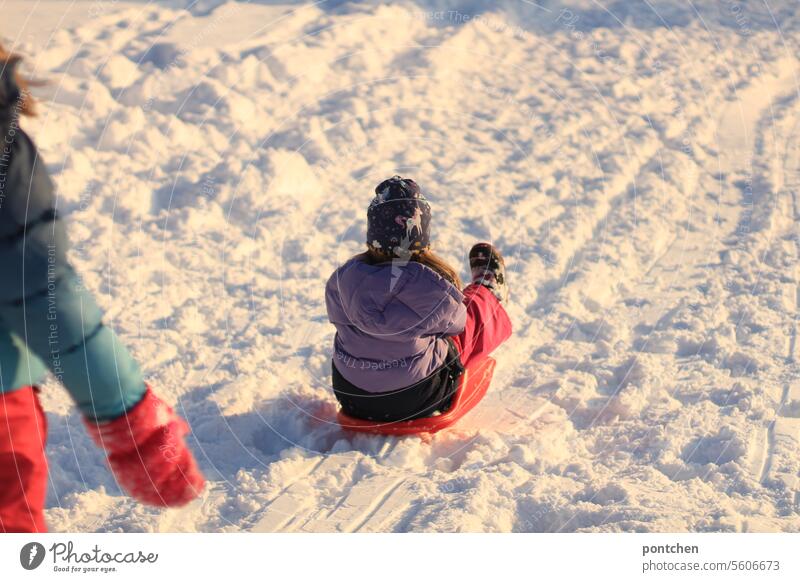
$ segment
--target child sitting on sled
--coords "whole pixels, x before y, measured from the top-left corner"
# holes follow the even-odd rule
[[[430,249],[431,207],[414,180],[394,176],[378,185],[368,210],[367,250],[350,259],[333,273],[326,285],[326,303],[329,319],[336,328],[332,366],[333,389],[344,413],[351,417],[380,422],[392,422],[427,417],[447,411],[465,366],[488,355],[511,335],[511,324],[503,305],[509,299],[504,260],[498,251],[488,243],[477,243],[469,253],[471,283],[463,289],[456,271]]]
[[[198,496],[205,483],[184,440],[189,426],[144,383],[137,365],[110,329],[103,325],[100,311],[91,295],[83,288],[68,259],[65,225],[58,215],[51,180],[33,142],[19,126],[19,115],[33,115],[33,104],[23,79],[14,72],[19,59],[0,48],[0,274],[0,490],[0,532],[45,532],[44,508],[47,485],[47,463],[45,458],[46,420],[36,392],[48,368],[64,384],[83,416],[86,427],[95,443],[107,453],[108,461],[119,484],[135,499],[157,506],[179,506]]]

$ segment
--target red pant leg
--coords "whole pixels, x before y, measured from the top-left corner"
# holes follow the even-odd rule
[[[458,349],[463,366],[467,366],[471,362],[487,356],[507,339],[512,334],[512,325],[504,307],[488,288],[482,285],[471,284],[464,291],[464,302],[467,308],[467,322],[463,332],[452,338]]]
[[[47,463],[44,450],[46,441],[46,418],[33,388],[26,387],[9,393],[0,393],[0,532],[34,533],[47,531],[44,516],[44,509],[47,487]]]

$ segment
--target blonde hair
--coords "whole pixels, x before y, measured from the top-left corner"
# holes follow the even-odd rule
[[[424,250],[412,253],[408,260],[422,264],[430,268],[442,276],[460,290],[462,289],[462,283],[456,271],[446,260],[429,249]],[[391,261],[398,258],[370,247],[369,246],[368,250],[354,257],[368,264],[378,264]]]
[[[36,116],[36,103],[31,94],[29,89],[33,86],[41,86],[43,83],[36,81],[32,81],[22,76],[16,69],[18,65],[22,60],[21,56],[6,50],[4,46],[0,43],[0,73],[5,72],[7,67],[14,71],[15,79],[16,83],[20,90],[19,113],[28,116]]]

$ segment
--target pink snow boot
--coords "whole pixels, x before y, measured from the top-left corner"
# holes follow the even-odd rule
[[[119,483],[132,497],[146,504],[157,506],[182,506],[196,498],[204,488],[205,480],[184,440],[184,436],[190,431],[187,423],[173,412],[171,408],[156,396],[148,385],[144,398],[122,417],[106,422],[84,421],[94,442],[108,453],[108,462]]]
[[[47,422],[35,389],[29,386],[7,393],[0,393],[0,533],[43,533],[48,531],[43,514],[47,489],[47,462],[44,451],[47,431]]]

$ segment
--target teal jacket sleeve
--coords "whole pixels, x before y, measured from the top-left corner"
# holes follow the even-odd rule
[[[2,129],[0,148],[0,334],[13,338],[0,343],[0,350],[7,349],[0,361],[13,361],[15,348],[18,362],[25,358],[31,359],[24,349],[31,351],[68,390],[80,410],[89,418],[106,420],[118,417],[141,400],[146,389],[140,370],[128,351],[103,323],[100,309],[69,263],[67,255],[68,244],[63,221],[58,217],[51,180],[31,139],[11,120]]]

